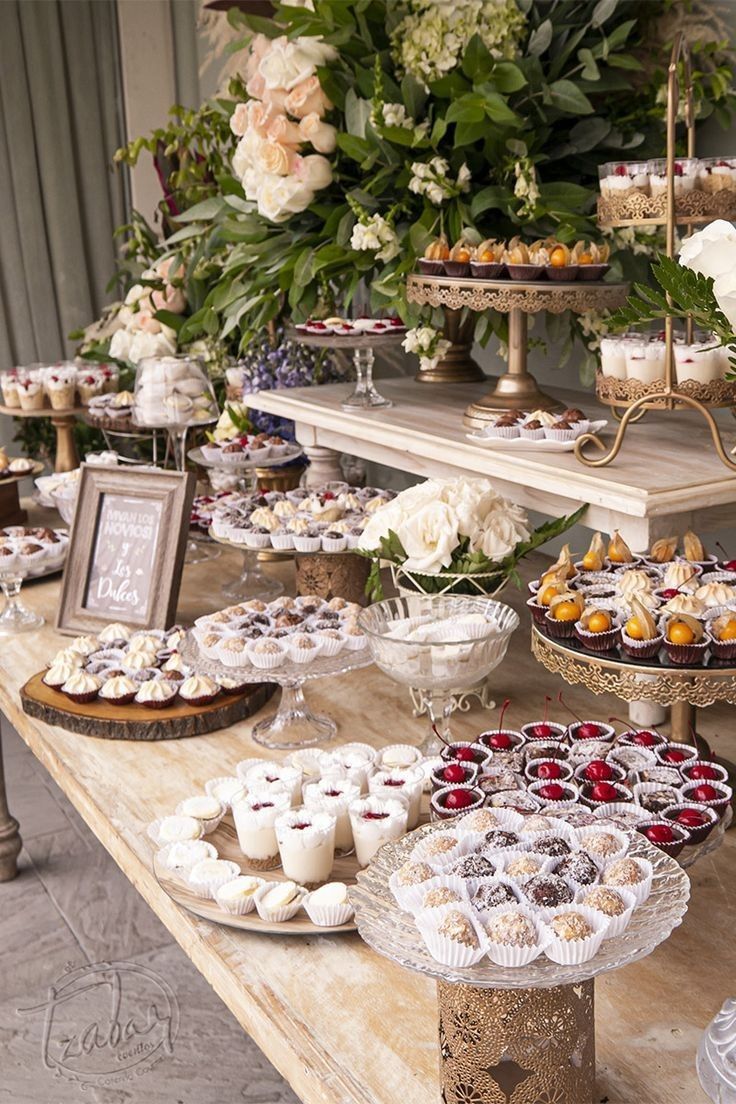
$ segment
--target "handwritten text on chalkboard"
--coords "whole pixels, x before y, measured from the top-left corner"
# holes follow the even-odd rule
[[[131,621],[147,621],[153,580],[152,575],[160,533],[162,501],[105,493],[101,498],[85,602],[86,609]]]

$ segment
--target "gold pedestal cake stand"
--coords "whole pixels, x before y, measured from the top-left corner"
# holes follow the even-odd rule
[[[494,310],[508,315],[509,347],[508,370],[494,381],[494,388],[466,409],[463,421],[467,428],[481,429],[495,418],[500,411],[511,409],[552,409],[562,406],[557,400],[541,391],[534,377],[527,369],[528,336],[526,315],[547,311],[558,314],[568,310],[578,314],[592,310],[615,309],[625,303],[629,285],[590,281],[565,282],[552,280],[525,282],[510,280],[486,280],[410,274],[407,280],[407,298],[409,302],[454,310],[468,309],[474,312]]]

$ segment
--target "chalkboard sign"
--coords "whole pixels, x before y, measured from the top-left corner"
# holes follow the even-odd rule
[[[81,479],[64,578],[57,626],[63,633],[95,632],[113,620],[144,628],[165,628],[174,621],[195,482],[193,475],[145,468],[110,468],[82,465]]]

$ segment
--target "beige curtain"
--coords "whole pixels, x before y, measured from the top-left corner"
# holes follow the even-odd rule
[[[105,289],[115,270],[113,232],[126,218],[125,177],[111,166],[111,156],[123,140],[115,0],[3,0],[0,4],[0,367],[58,358],[73,351],[68,332],[92,322],[111,296]]]

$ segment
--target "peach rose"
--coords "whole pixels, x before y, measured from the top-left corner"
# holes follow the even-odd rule
[[[268,139],[262,143],[256,158],[257,166],[269,173],[281,176],[291,175],[294,153],[290,148],[272,140]]]
[[[153,305],[156,310],[166,310],[178,314],[182,313],[186,306],[186,298],[182,289],[167,282],[163,290],[154,290],[151,295],[151,300]]]
[[[301,139],[308,142],[320,153],[325,154],[333,152],[336,146],[336,139],[337,131],[335,127],[322,121],[315,111],[302,118],[298,126],[298,132]]]
[[[241,137],[244,135],[249,122],[248,117],[248,109],[249,105],[245,103],[239,103],[236,107],[230,118],[230,126],[231,130],[236,136]]]
[[[264,88],[261,98],[264,104],[273,109],[274,111],[284,113],[287,96],[287,92],[283,89],[274,89]]]
[[[287,94],[285,102],[285,108],[288,113],[300,119],[310,114],[321,116],[333,106],[331,102],[325,94],[317,77],[313,75],[296,86]]]
[[[259,99],[263,98],[266,87],[264,78],[259,73],[255,73],[246,83],[246,91],[249,97],[255,99]]]
[[[328,186],[332,180],[332,171],[330,163],[325,157],[316,154],[295,158],[292,170],[295,177],[316,191]]]
[[[251,41],[245,68],[245,75],[248,80],[257,73],[261,61],[268,52],[270,48],[270,41],[267,36],[259,33],[255,35]]]
[[[183,279],[185,273],[185,269],[183,263],[180,264],[175,272],[171,273],[171,267],[174,257],[168,257],[156,263],[155,268],[156,274],[165,280]]]
[[[266,132],[266,137],[282,144],[297,147],[301,140],[300,127],[296,124],[287,119],[285,115],[273,115],[268,124]]]
[[[140,311],[136,317],[135,324],[135,328],[139,329],[145,333],[154,334],[160,333],[162,329],[161,323],[146,311]]]

